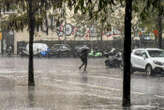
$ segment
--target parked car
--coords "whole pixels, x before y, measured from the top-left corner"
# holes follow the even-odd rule
[[[133,73],[135,71],[145,71],[147,75],[152,75],[154,73],[160,73],[164,72],[164,50],[156,48],[137,48],[139,49],[134,49],[131,54],[131,64]]]
[[[72,50],[71,47],[67,44],[56,44],[52,45],[49,49],[48,56],[51,57],[55,56],[59,57],[64,56],[68,57],[72,56],[73,52],[72,54]]]
[[[42,52],[47,53],[48,49],[48,45],[44,43],[33,43],[33,55],[36,56],[40,56],[44,55],[40,53],[44,53]],[[29,54],[29,44],[27,44],[26,47],[25,47],[21,49],[23,50],[18,53],[23,56],[28,56]]]

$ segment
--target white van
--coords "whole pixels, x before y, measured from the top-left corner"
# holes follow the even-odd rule
[[[48,50],[48,45],[44,43],[33,43],[33,55],[36,55],[41,53],[39,52],[46,51]],[[29,44],[27,44],[25,49],[24,52],[26,55],[29,55]]]

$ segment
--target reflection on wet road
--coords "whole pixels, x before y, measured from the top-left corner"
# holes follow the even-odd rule
[[[109,69],[104,66],[104,59],[89,59],[88,69],[86,73],[81,70],[78,70],[78,67],[81,63],[79,59],[63,58],[41,59],[35,58],[34,62],[35,66],[35,76],[36,88],[27,88],[27,72],[28,58],[22,58],[14,57],[8,58],[4,57],[0,57],[0,87],[1,93],[0,98],[1,100],[0,107],[3,110],[124,110],[121,106],[122,100],[122,72],[118,69]],[[143,73],[135,73],[132,77],[132,81],[131,85],[132,89],[132,107],[128,109],[140,110],[145,109],[151,110],[155,110],[158,108],[162,109],[164,102],[164,86],[164,77],[158,76],[147,76]]]

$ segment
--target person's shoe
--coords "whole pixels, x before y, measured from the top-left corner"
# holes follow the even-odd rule
[[[88,70],[84,69],[84,73],[85,72]]]

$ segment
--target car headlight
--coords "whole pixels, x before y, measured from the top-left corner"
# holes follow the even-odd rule
[[[153,61],[154,64],[162,66],[163,64],[164,66],[164,63],[157,61]]]

